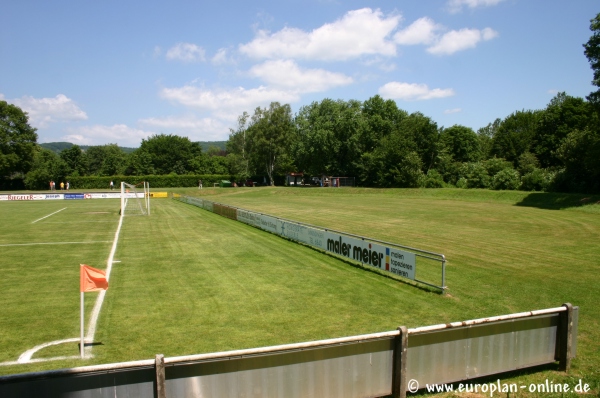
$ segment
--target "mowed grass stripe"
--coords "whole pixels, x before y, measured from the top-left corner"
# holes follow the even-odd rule
[[[99,215],[86,214],[92,211],[106,211],[106,221],[112,220],[112,225],[108,223],[90,227],[80,223],[76,227],[48,225],[43,220],[31,225],[32,214],[49,214],[51,209],[64,207],[64,203],[43,202],[25,203],[0,203],[0,217],[9,220],[14,227],[3,229],[0,233],[0,242],[17,242],[29,241],[29,246],[1,247],[0,268],[3,276],[0,280],[0,301],[2,305],[0,351],[0,362],[13,361],[26,350],[42,343],[79,336],[79,263],[86,263],[104,269],[118,219],[118,210],[114,210],[115,201],[73,201],[64,212],[59,213],[65,220],[94,221]],[[96,293],[90,293],[86,298],[86,314],[90,313]],[[3,367],[1,371],[12,373],[11,367]],[[69,241],[86,243],[64,244]]]
[[[148,358],[159,352],[169,356],[279,344],[395,329],[399,324],[410,322],[403,308],[417,296],[428,297],[433,301],[422,300],[422,304],[432,311],[436,304],[447,299],[441,296],[426,292],[353,266],[314,250],[257,229],[175,201],[156,201],[151,218],[127,219],[123,229],[124,240],[117,251],[121,262],[113,268],[111,284],[97,336],[103,345],[94,349],[100,361]]]

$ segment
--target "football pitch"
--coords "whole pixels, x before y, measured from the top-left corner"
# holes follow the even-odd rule
[[[78,342],[59,344],[36,351],[33,360],[63,357],[67,359],[0,366],[0,374],[15,373],[152,358],[159,353],[172,356],[266,346],[392,330],[401,325],[415,327],[558,306],[567,301],[580,307],[578,346],[571,373],[598,388],[600,356],[600,243],[600,212],[597,205],[573,209],[531,204],[527,193],[454,190],[407,190],[242,188],[238,189],[178,190],[182,193],[205,195],[212,200],[308,223],[445,254],[448,260],[446,282],[449,288],[446,295],[391,278],[246,225],[171,199],[152,199],[152,216],[125,217],[119,234],[110,281],[96,329],[91,359],[77,360]],[[119,200],[102,199],[78,201],[0,202],[1,231],[0,328],[0,363],[13,363],[26,351],[43,343],[79,337],[79,263],[105,270],[118,225]],[[567,377],[547,366],[541,372],[521,377]],[[97,293],[86,293],[86,327]]]

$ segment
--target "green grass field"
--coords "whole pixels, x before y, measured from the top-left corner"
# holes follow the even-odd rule
[[[568,377],[548,366],[538,373],[514,376],[537,380],[549,377],[556,382],[575,376],[598,387],[600,380],[600,282],[600,212],[597,197],[472,190],[416,190],[243,188],[233,189],[176,190],[181,193],[206,195],[213,200],[279,216],[445,254],[448,260],[446,296],[383,276],[265,232],[170,199],[153,199],[151,217],[126,217],[121,232],[110,283],[98,325],[93,359],[60,361],[0,367],[1,374],[151,358],[158,353],[172,356],[280,344],[390,330],[402,325],[413,327],[558,306],[567,301],[580,307],[578,353]],[[58,245],[2,246],[0,300],[4,312],[0,320],[0,362],[13,361],[26,350],[44,342],[79,336],[78,264],[84,262],[104,269],[118,222],[117,200],[76,201],[0,203],[0,216],[4,220],[0,244],[64,242],[97,242]],[[77,344],[65,344],[41,350],[34,358],[77,355]],[[95,293],[86,294],[86,313],[90,313]],[[31,222],[63,207],[69,208],[36,223]]]

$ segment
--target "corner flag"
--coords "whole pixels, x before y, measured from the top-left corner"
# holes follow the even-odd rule
[[[107,290],[108,288],[108,282],[105,271],[94,268],[84,264],[80,264],[80,327],[81,331],[80,348],[81,358],[84,358],[84,293],[89,292]]]
[[[90,292],[108,289],[108,282],[106,278],[106,273],[103,271],[89,266],[84,264],[80,264],[80,292]]]

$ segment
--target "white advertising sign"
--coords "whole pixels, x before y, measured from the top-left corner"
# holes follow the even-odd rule
[[[386,266],[387,266],[386,270],[400,276],[414,280],[415,278],[416,261],[416,257],[414,253],[412,253],[396,249],[388,249],[389,254],[387,257]]]
[[[109,198],[116,199],[120,198],[120,193],[116,192],[112,193],[95,193],[85,194],[86,200],[87,198],[94,199],[105,199]]]
[[[237,209],[237,220],[244,223],[257,227],[261,228],[260,221],[260,215],[257,213],[239,209]]]

